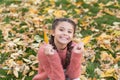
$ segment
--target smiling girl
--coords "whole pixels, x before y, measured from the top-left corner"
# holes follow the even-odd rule
[[[49,41],[49,44],[43,44],[40,48],[38,52],[38,57],[39,63],[38,74],[34,76],[33,80],[48,80],[46,79],[55,80],[81,80],[79,79],[81,72],[81,61],[82,55],[84,51],[84,46],[82,42],[78,43],[73,42],[72,40],[74,37],[75,32],[76,28],[76,24],[71,20],[67,18],[58,18],[53,21],[52,28],[52,33],[51,37]]]

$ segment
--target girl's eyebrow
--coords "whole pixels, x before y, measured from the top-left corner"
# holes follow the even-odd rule
[[[59,27],[64,29],[64,27],[61,26]],[[70,29],[68,30],[72,30],[74,29]]]
[[[61,26],[60,26],[60,28],[65,28]]]

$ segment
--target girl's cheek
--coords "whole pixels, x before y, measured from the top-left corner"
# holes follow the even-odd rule
[[[75,37],[73,36],[72,34],[71,38]]]

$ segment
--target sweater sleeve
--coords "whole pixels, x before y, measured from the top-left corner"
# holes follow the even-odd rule
[[[32,80],[46,80],[47,78],[47,74],[44,72],[43,71],[40,75],[38,72],[38,74],[34,76]]]
[[[66,73],[70,79],[72,79],[79,78],[81,73],[81,61],[82,53],[78,54],[76,53],[72,53],[69,66],[68,67]]]
[[[38,51],[38,59],[40,63],[40,64],[43,69],[47,74],[47,75],[50,79],[51,80],[65,80],[64,70],[63,69],[61,63],[61,61],[57,52],[56,51],[54,55],[45,55],[44,52],[44,48],[43,47],[39,49],[41,50]]]

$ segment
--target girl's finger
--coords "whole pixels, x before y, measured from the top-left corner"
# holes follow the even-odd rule
[[[85,43],[81,42],[80,41],[79,46],[84,46],[84,44]]]
[[[77,50],[81,50],[81,47],[79,46],[78,45]]]

